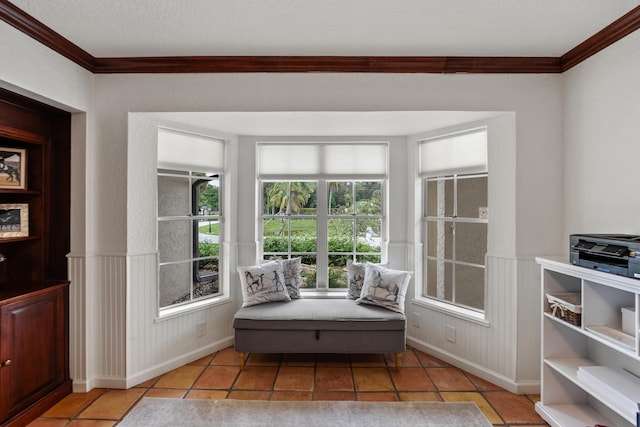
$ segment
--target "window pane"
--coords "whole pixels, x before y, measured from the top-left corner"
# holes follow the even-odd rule
[[[330,215],[351,215],[354,213],[353,194],[353,184],[349,181],[331,181],[327,183],[328,211]]]
[[[285,217],[271,217],[263,220],[263,236],[276,237],[282,237],[288,235],[289,225],[289,219]]]
[[[317,199],[315,182],[265,182],[263,186],[263,214],[268,215],[316,215],[316,201]]]
[[[220,215],[220,202],[219,198],[220,194],[219,187],[219,180],[215,179],[209,179],[198,178],[194,180],[194,199],[198,201],[198,211],[193,213],[196,215]]]
[[[484,311],[484,284],[485,286],[484,275],[485,269],[480,267],[475,267],[463,265],[456,265],[456,303]]]
[[[316,246],[316,222],[315,218],[293,219],[290,221],[291,227],[291,252],[314,253],[317,251]]]
[[[373,182],[356,182],[356,215],[382,215],[382,182]]]
[[[173,220],[171,221],[160,221],[158,224],[158,241],[159,259],[161,263],[189,260],[192,255],[191,239],[192,231],[192,220]]]
[[[354,226],[354,219],[330,219],[328,222],[328,236],[329,234],[328,248],[329,252],[351,252],[355,251],[354,236],[353,232]]]
[[[218,259],[208,259],[204,260],[199,260],[194,262],[194,267],[196,270],[196,274],[193,292],[193,299],[214,295],[219,292],[219,263]]]
[[[202,242],[203,241],[214,243],[219,243],[219,221],[216,219],[208,219],[206,220],[201,220],[197,221],[198,227],[198,233],[199,237],[198,241]]]
[[[309,217],[311,218],[297,219],[290,219],[290,233],[292,237],[315,238],[316,230],[316,222],[315,218]]]
[[[445,216],[450,217],[454,215],[454,183],[453,179],[439,179],[427,181],[427,216],[441,217]]]
[[[191,292],[192,268],[190,261],[178,264],[162,265],[159,268],[159,303],[160,307],[166,307],[176,303],[176,301],[182,300],[186,296],[190,298]]]
[[[329,288],[347,288],[348,284],[347,264],[347,260],[352,257],[349,255],[329,255],[329,269],[328,274],[329,284]]]
[[[191,209],[189,199],[190,190],[188,177],[158,176],[158,217],[175,216],[185,216],[191,214]]]
[[[377,252],[380,250],[381,242],[381,235],[382,219],[357,219],[356,224],[358,244],[357,251],[373,251]]]
[[[472,223],[456,222],[456,260],[483,265],[485,263],[484,259],[487,249],[487,223]]]
[[[457,213],[458,217],[471,218],[479,218],[480,216],[479,209],[488,207],[487,184],[489,179],[485,176],[481,177],[465,178],[459,178],[457,182],[457,196],[458,200]]]
[[[284,237],[270,236],[265,236],[263,240],[263,253],[268,254],[277,253],[275,254],[281,253],[288,254],[289,250],[288,243],[288,238]]]
[[[439,221],[427,221],[427,256],[442,259],[453,259],[453,223],[449,221],[437,220]]]
[[[453,279],[452,272],[452,264],[448,262],[432,260],[427,260],[427,296],[451,302],[453,293],[451,284]]]
[[[364,263],[367,262],[379,264],[381,263],[381,255],[377,254],[367,254],[365,255],[357,255],[356,257],[356,261],[360,263]]]
[[[301,288],[316,288],[316,259],[315,255],[301,255],[301,275],[302,281]]]
[[[262,211],[263,215],[275,215],[280,212],[280,208],[286,196],[287,188],[287,183],[273,182],[263,182],[263,204]]]

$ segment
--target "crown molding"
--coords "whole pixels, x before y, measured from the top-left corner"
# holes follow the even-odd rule
[[[65,38],[8,1],[6,0],[0,0],[0,19],[12,26],[63,56],[88,70],[93,72],[95,59],[94,57]]]
[[[196,56],[194,57],[143,57],[121,58],[96,58],[94,74],[111,73],[295,73],[320,72],[343,73],[518,73],[561,73],[560,58],[520,57],[399,57],[373,56]]]
[[[560,57],[469,57],[447,56],[219,56],[132,57],[96,58],[6,0],[0,0],[0,19],[82,67],[96,74],[143,73],[293,73],[320,72],[343,73],[436,73],[440,74],[461,73],[562,73],[634,31],[640,28],[640,5]]]
[[[600,31],[561,56],[562,72],[566,71],[575,66],[602,50],[640,28],[640,6],[638,6]]]

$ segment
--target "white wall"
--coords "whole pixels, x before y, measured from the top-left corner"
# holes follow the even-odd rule
[[[185,357],[194,357],[213,343],[223,345],[226,341],[217,339],[229,331],[231,304],[205,321],[227,326],[212,330],[206,344],[188,334],[202,318],[202,314],[179,318],[150,333],[146,325],[135,325],[129,316],[144,311],[134,303],[144,298],[145,285],[153,273],[153,254],[136,244],[137,213],[132,191],[137,183],[132,162],[138,141],[129,137],[130,113],[197,111],[444,111],[506,111],[515,113],[515,179],[504,190],[516,194],[515,219],[515,251],[508,250],[495,260],[500,266],[491,270],[517,293],[522,283],[537,285],[535,273],[522,268],[537,254],[559,253],[565,241],[562,231],[562,77],[557,75],[431,75],[409,74],[239,74],[105,75],[93,76],[0,22],[0,58],[19,58],[0,71],[1,85],[40,97],[51,103],[89,114],[74,121],[72,178],[73,236],[70,270],[72,281],[72,376],[79,389],[97,386],[125,386],[182,360],[166,348],[181,348]],[[512,360],[504,373],[498,360],[490,360],[484,346],[465,353],[454,347],[445,349],[447,354],[516,385],[520,378]],[[502,314],[502,306],[495,306],[496,317],[487,328],[478,330],[476,340],[493,328],[503,337],[498,342],[505,355],[512,354],[514,330]],[[393,257],[412,259],[415,252],[411,235],[391,236]],[[239,263],[251,259],[256,244],[234,239],[229,250],[238,254]],[[163,347],[157,359],[136,359],[136,349]],[[421,343],[439,342],[440,336],[425,336]],[[241,211],[239,219],[244,222],[255,214]],[[459,323],[459,334],[468,323]],[[444,317],[441,322],[461,320]],[[405,230],[394,225],[391,230]]]
[[[106,310],[96,322],[102,324],[103,348],[125,348],[120,364],[96,366],[94,384],[130,383],[176,363],[180,356],[173,354],[145,360],[125,361],[136,347],[135,341],[146,335],[130,329],[126,340],[105,321],[122,316],[123,292],[128,295],[129,313],[139,308],[138,299],[131,293],[140,289],[136,284],[148,282],[145,272],[151,274],[148,249],[139,247],[138,232],[131,222],[128,230],[121,218],[135,218],[133,198],[125,195],[140,184],[148,194],[143,181],[133,179],[138,160],[146,164],[146,154],[129,145],[142,143],[127,133],[131,112],[222,111],[385,111],[389,110],[512,111],[515,117],[516,146],[509,147],[511,160],[505,167],[514,174],[509,182],[498,182],[498,187],[512,196],[510,223],[515,230],[515,236],[507,237],[509,249],[498,249],[500,269],[504,284],[509,287],[507,306],[517,313],[518,262],[531,262],[531,255],[558,251],[561,210],[560,188],[556,184],[561,174],[561,77],[556,75],[385,75],[363,74],[219,74],[211,75],[96,75],[95,94],[97,101],[95,122],[98,144],[92,149],[100,162],[92,172],[101,192],[104,210],[93,218],[96,223],[95,251],[107,254],[127,254],[127,280],[103,285],[119,290],[111,295],[104,294]],[[482,347],[469,350],[473,345],[459,345],[446,349],[446,355],[474,366],[479,374],[483,371],[510,388],[517,389],[518,373],[514,353],[517,330],[512,322],[519,314],[502,316],[503,303],[496,303],[491,308],[495,314],[488,327],[471,327],[464,333],[467,322],[440,315],[440,323],[457,321],[460,343],[466,339],[485,343]],[[164,346],[181,348],[184,355],[196,355],[204,346],[191,332],[199,320],[194,316],[189,319],[174,319],[153,341]],[[406,259],[410,265],[415,252],[404,222],[391,224],[390,259]],[[253,262],[255,254],[255,235],[243,236],[235,247],[239,263]],[[252,150],[240,144],[239,155],[243,170],[253,167]],[[229,310],[223,309],[206,321],[216,324],[230,324]],[[433,330],[433,336],[421,337],[415,344],[439,343],[444,327]],[[238,221],[255,222],[255,210],[238,207]],[[494,353],[486,351],[486,344],[493,342],[510,363],[490,359]],[[224,343],[217,329],[207,336],[210,343]],[[255,192],[255,184],[239,181],[238,189]],[[409,200],[408,189],[394,194],[396,198]],[[523,383],[535,382],[538,370],[523,379]],[[537,291],[537,275],[529,279]],[[535,236],[527,245],[519,241]],[[407,159],[407,155],[400,151],[397,158]],[[146,348],[153,348],[153,342],[148,342]],[[535,318],[528,323],[538,325]],[[539,205],[551,207],[542,210]]]
[[[630,35],[564,74],[565,96],[563,114],[565,118],[564,210],[563,235],[568,246],[568,235],[572,233],[615,233],[640,234],[640,175],[639,171],[640,147],[640,31]]]

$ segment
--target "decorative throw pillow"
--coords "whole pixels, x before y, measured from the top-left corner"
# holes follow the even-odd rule
[[[359,263],[348,260],[347,262],[348,278],[347,299],[358,299],[361,295],[364,280],[366,263]]]
[[[411,272],[390,269],[372,264],[366,264],[365,269],[365,274],[361,296],[355,302],[379,306],[397,312],[404,313],[404,306],[406,293],[411,276]]]
[[[259,265],[237,268],[240,278],[243,297],[243,307],[274,301],[291,301],[285,284],[282,263],[279,261],[271,261]]]
[[[288,293],[291,299],[297,299],[302,297],[299,290],[302,282],[301,275],[301,257],[296,258],[281,260],[282,266],[283,267],[284,281],[287,288]]]
[[[347,261],[348,279],[348,285],[346,298],[351,299],[356,299],[360,298],[364,280],[365,272],[365,266],[369,263],[358,263],[350,259]],[[374,264],[384,267],[386,267],[386,264]]]

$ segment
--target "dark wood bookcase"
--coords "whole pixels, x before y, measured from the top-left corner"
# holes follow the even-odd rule
[[[22,426],[27,424],[71,391],[71,381],[69,377],[69,344],[67,255],[70,249],[70,114],[0,88],[0,153],[15,150],[25,153],[20,163],[24,163],[24,174],[10,182],[0,173],[0,219],[15,225],[7,231],[0,226],[0,252],[5,260],[0,263],[0,426]],[[26,205],[29,217],[19,216],[17,233],[15,212],[23,212]],[[22,227],[28,223],[28,234]]]

